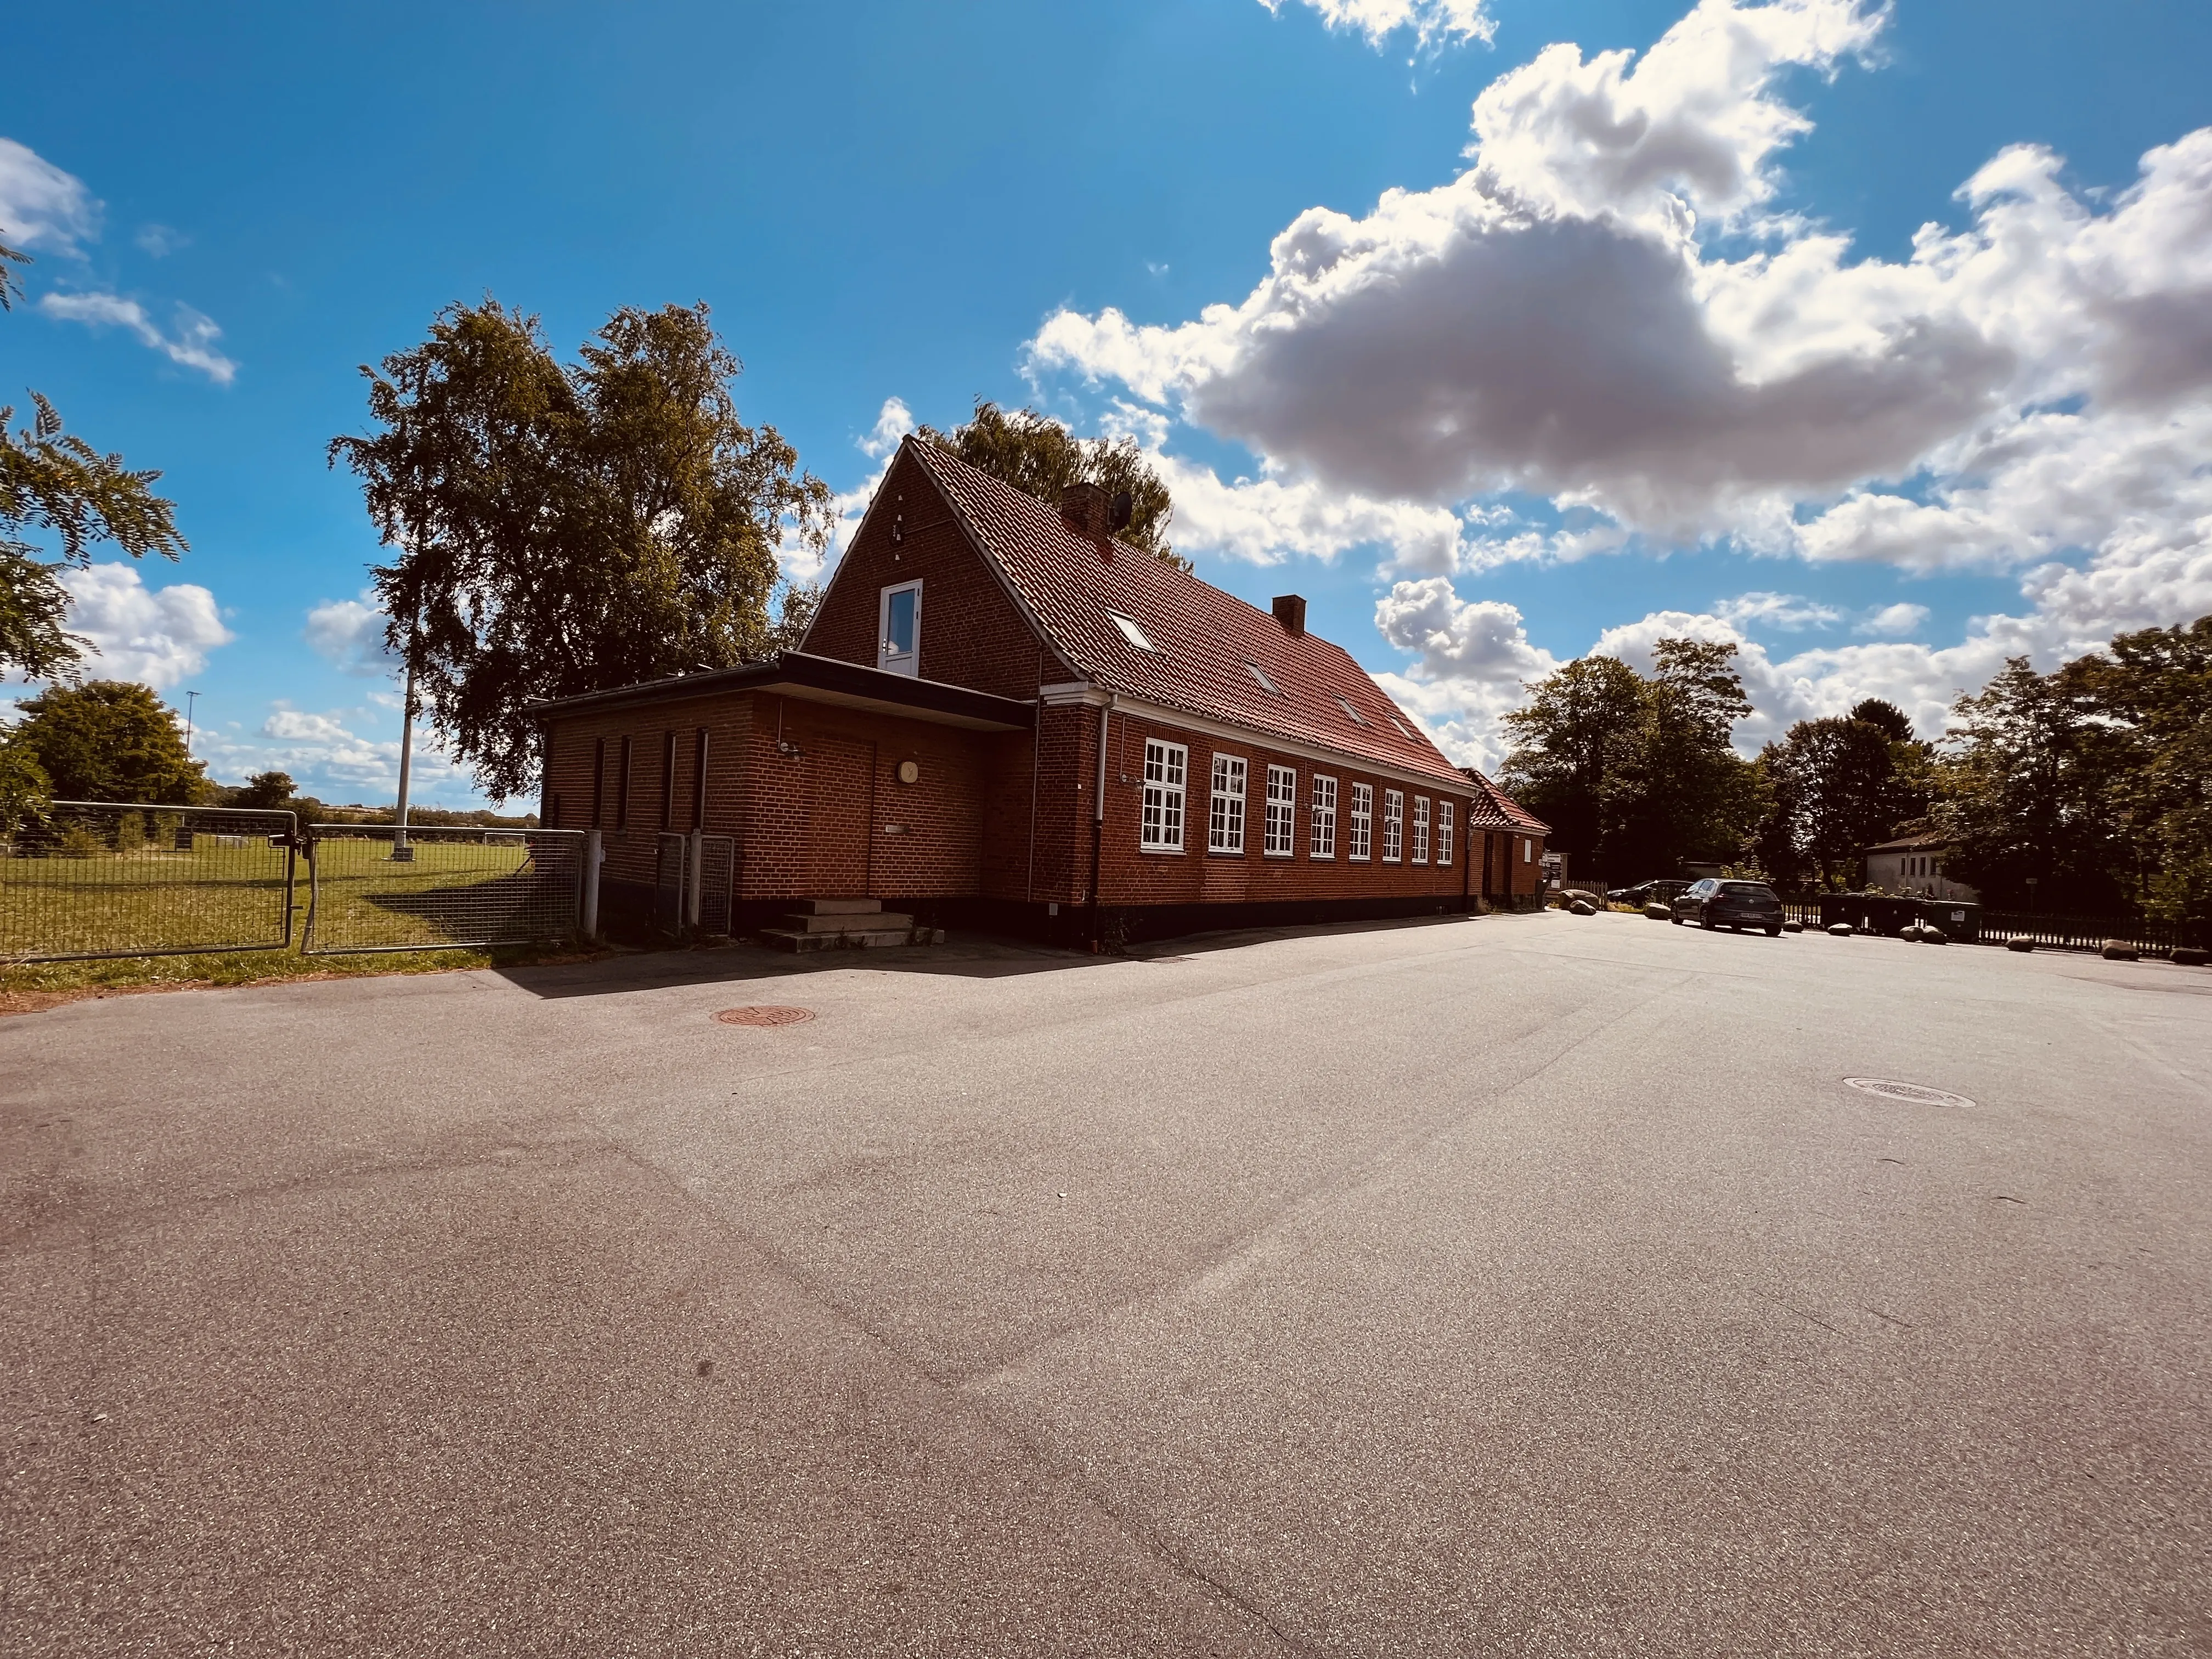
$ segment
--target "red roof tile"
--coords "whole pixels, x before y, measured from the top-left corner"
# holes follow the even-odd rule
[[[1270,614],[1122,543],[1103,546],[1070,529],[1054,508],[924,442],[908,439],[908,446],[1067,663],[1094,684],[1127,696],[1466,787],[1468,779],[1341,647],[1310,634],[1292,636]],[[1127,617],[1158,649],[1148,653],[1128,639],[1114,617]],[[1267,690],[1250,670],[1261,670],[1277,690]]]
[[[1462,774],[1477,786],[1477,798],[1470,809],[1470,826],[1475,828],[1508,828],[1540,835],[1549,835],[1549,826],[1519,805],[1498,786],[1476,769],[1462,768]]]

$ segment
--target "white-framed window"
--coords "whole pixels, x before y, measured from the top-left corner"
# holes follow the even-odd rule
[[[1159,650],[1134,619],[1117,612],[1109,611],[1108,615],[1131,644],[1139,650],[1157,654]]]
[[[1524,863],[1534,863],[1533,838],[1523,837]]]
[[[918,580],[882,588],[879,600],[878,668],[914,677],[919,674],[919,647],[923,581]]]
[[[1334,777],[1316,775],[1313,780],[1312,800],[1310,815],[1310,857],[1317,860],[1333,860],[1335,854],[1338,783]]]
[[[1429,855],[1431,815],[1431,801],[1429,798],[1416,796],[1413,803],[1411,863],[1427,864]]]
[[[1183,849],[1188,751],[1186,746],[1148,738],[1146,743],[1140,845],[1144,850],[1180,852]]]
[[[1209,852],[1240,854],[1244,851],[1244,834],[1247,763],[1243,757],[1222,754],[1213,756],[1209,825]]]
[[[1248,659],[1245,665],[1255,681],[1264,690],[1273,694],[1280,695],[1279,688],[1259,665]]]
[[[1370,855],[1373,799],[1372,785],[1354,782],[1351,790],[1351,805],[1347,839],[1347,859],[1352,861],[1367,861]]]
[[[1402,791],[1385,790],[1383,799],[1382,860],[1387,864],[1401,861],[1405,798]]]
[[[1266,817],[1264,825],[1263,855],[1286,858],[1293,856],[1295,849],[1295,815],[1297,795],[1297,774],[1293,769],[1271,765],[1267,769]]]
[[[1439,801],[1437,807],[1437,861],[1439,866],[1449,866],[1455,860],[1455,805],[1450,800]]]

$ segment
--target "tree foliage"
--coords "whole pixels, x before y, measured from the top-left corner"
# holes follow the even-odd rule
[[[268,770],[249,775],[245,783],[228,792],[224,805],[240,808],[280,810],[291,806],[296,797],[296,785],[290,775],[280,770]]]
[[[1733,662],[1734,645],[1673,638],[1658,642],[1650,677],[1609,656],[1582,659],[1528,686],[1529,702],[1504,718],[1515,745],[1503,769],[1504,780],[1520,801],[1553,826],[1553,842],[1574,860],[1620,879],[1673,873],[1686,860],[1733,860],[1760,816],[1763,800],[1759,775],[1733,750],[1732,726],[1751,710]]]
[[[177,716],[148,686],[129,682],[94,681],[84,684],[52,687],[17,705],[21,717],[8,746],[24,748],[43,770],[56,799],[189,805],[203,799],[210,790],[202,764],[190,757]]]
[[[773,428],[744,423],[729,388],[742,367],[715,336],[706,306],[618,310],[565,365],[544,345],[538,319],[489,301],[441,312],[423,343],[366,368],[374,435],[334,439],[329,453],[360,476],[370,517],[395,558],[373,570],[392,647],[407,660],[434,725],[489,793],[504,799],[532,786],[538,763],[529,702],[761,659],[794,642],[811,609],[811,594],[787,592],[781,621],[769,617],[783,545],[825,546],[831,525],[830,495]]]
[[[1780,741],[1767,744],[1758,763],[1767,783],[1770,805],[1754,847],[1759,863],[1772,878],[1791,886],[1843,887],[1856,880],[1863,849],[1890,838],[1927,811],[1928,746],[1916,742],[1910,719],[1893,703],[1870,698],[1856,706],[1848,716],[1798,721]]]
[[[102,454],[80,437],[65,432],[62,417],[44,397],[33,391],[31,424],[17,428],[14,406],[0,406],[0,672],[42,680],[74,674],[89,648],[87,641],[65,629],[69,596],[60,580],[61,571],[89,564],[91,543],[109,540],[136,559],[154,552],[174,559],[187,549],[173,520],[173,503],[152,493],[158,471],[131,470],[118,453]],[[16,288],[11,264],[28,263],[27,256],[0,244],[0,308],[10,309]],[[58,550],[28,538],[37,534],[58,543]]]
[[[1007,412],[994,403],[978,398],[970,420],[948,433],[924,425],[916,434],[972,466],[1043,501],[1055,503],[1069,483],[1093,483],[1111,494],[1127,494],[1132,504],[1132,520],[1119,538],[1167,563],[1188,571],[1191,562],[1176,555],[1165,538],[1173,508],[1169,491],[1133,439],[1080,439],[1064,423],[1030,408]]]

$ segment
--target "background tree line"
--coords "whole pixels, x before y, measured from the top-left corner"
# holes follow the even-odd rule
[[[2107,914],[2136,911],[2167,921],[2212,917],[2212,616],[2190,624],[2121,634],[2105,649],[2039,675],[2027,658],[2012,659],[1981,692],[1958,699],[1948,735],[1924,741],[1895,705],[1870,698],[1840,716],[1800,721],[1749,760],[1736,753],[1729,734],[1749,709],[1729,644],[1662,640],[1649,676],[1611,657],[1581,659],[1527,686],[1529,700],[1504,722],[1513,744],[1500,781],[1554,829],[1553,842],[1578,867],[1619,883],[1680,873],[1686,862],[1723,863],[1793,890],[1847,888],[1861,879],[1864,848],[1909,833],[1948,842],[1948,873],[1977,889],[1989,906]]]

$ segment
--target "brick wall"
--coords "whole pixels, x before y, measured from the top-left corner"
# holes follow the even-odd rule
[[[808,653],[877,666],[880,595],[884,587],[920,579],[923,583],[920,617],[919,676],[1026,702],[1041,684],[1067,680],[1074,676],[1040,640],[994,572],[969,544],[951,508],[921,467],[902,453],[893,463],[865,529],[843,556],[803,646]]]

